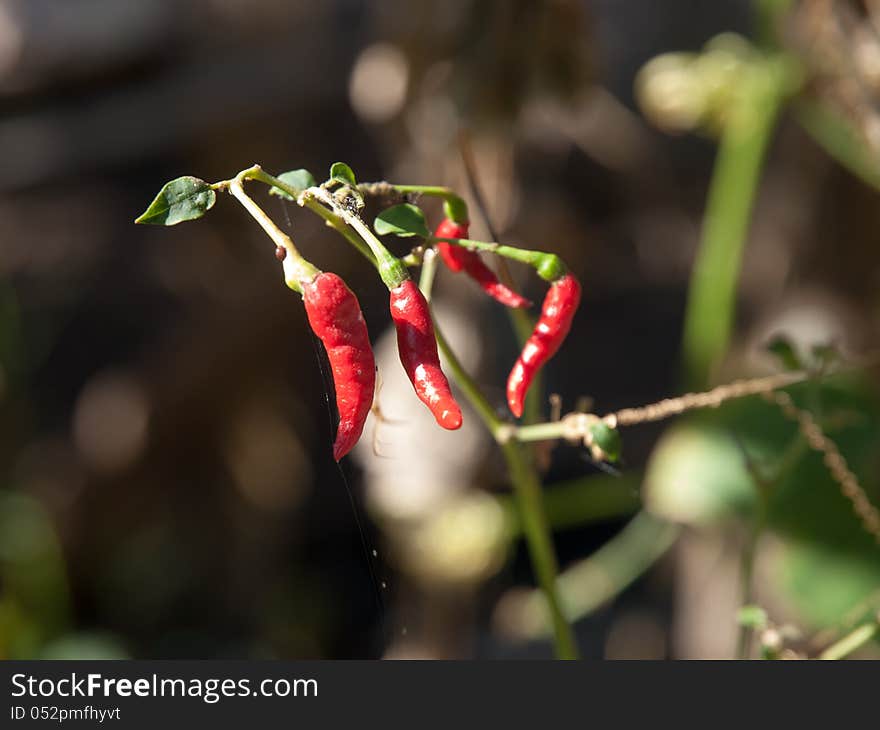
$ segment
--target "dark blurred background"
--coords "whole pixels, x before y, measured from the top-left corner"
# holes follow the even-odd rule
[[[352,249],[305,211],[254,188],[254,195],[316,265],[339,272],[358,293],[376,348],[383,385],[378,398],[389,423],[370,423],[356,455],[337,467],[331,457],[332,426],[320,353],[308,331],[299,299],[284,287],[268,239],[226,195],[204,220],[168,229],[132,225],[164,182],[185,173],[218,181],[258,161],[272,173],[305,166],[320,179],[334,160],[348,161],[360,179],[450,185],[470,196],[461,161],[458,131],[466,129],[490,214],[503,239],[560,253],[584,282],[585,297],[567,346],[547,372],[546,386],[570,410],[586,395],[599,413],[660,399],[681,391],[681,326],[715,149],[711,134],[665,134],[643,116],[634,93],[637,72],[660,52],[699,50],[719,32],[755,33],[751,2],[600,0],[301,1],[263,0],[0,0],[0,657],[117,656],[156,658],[544,657],[552,654],[540,616],[535,619],[532,573],[511,514],[502,462],[473,417],[459,434],[433,430],[405,382],[389,338],[385,287]],[[672,430],[665,423],[625,431],[622,477],[604,475],[575,447],[554,451],[545,478],[561,563],[568,568],[578,639],[587,658],[722,657],[732,652],[738,597],[737,555],[747,525],[738,510],[749,491],[733,429],[769,459],[791,435],[791,427],[765,404],[751,402]],[[722,378],[754,374],[761,341],[777,329],[808,345],[832,340],[859,354],[875,346],[878,318],[877,190],[840,165],[786,113],[769,150],[743,264],[736,333]],[[763,543],[757,569],[759,602],[798,639],[830,625],[880,588],[880,555],[815,455],[805,458]],[[785,36],[814,78],[803,93],[860,128],[869,167],[880,42],[846,43],[836,36],[826,2],[795,2]],[[503,310],[479,298],[469,283],[442,271],[437,284],[438,318],[498,408],[517,347]],[[853,417],[841,426],[840,447],[876,500],[878,409],[871,377],[838,386],[828,398]],[[854,104],[839,54],[867,68]],[[875,3],[842,3],[862,27],[873,28]],[[517,283],[540,301],[541,282],[516,268]],[[474,238],[488,238],[485,221],[474,215]],[[636,512],[645,494],[653,512]],[[441,211],[425,199],[433,223]]]

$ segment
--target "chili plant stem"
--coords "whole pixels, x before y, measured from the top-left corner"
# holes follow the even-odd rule
[[[745,444],[737,437],[736,440],[742,453],[744,464],[751,478],[755,492],[755,509],[747,539],[741,554],[740,583],[741,587],[740,606],[747,606],[753,602],[754,584],[753,576],[758,544],[765,524],[768,507],[768,494],[774,482],[766,478],[752,458]],[[742,661],[750,657],[753,634],[753,627],[741,621],[738,632],[736,657]]]
[[[784,451],[772,474],[765,476],[751,459],[744,445],[740,444],[748,471],[753,481],[756,492],[756,506],[748,537],[741,556],[741,606],[747,606],[753,602],[754,588],[754,566],[757,554],[757,548],[767,522],[772,491],[790,472],[796,466],[807,449],[807,444],[798,432],[793,438]],[[747,659],[750,655],[754,627],[744,624],[740,624],[737,642],[737,659]]]
[[[499,434],[508,428],[495,414],[494,410],[473,380],[460,363],[435,322],[435,335],[453,378],[500,445],[506,462],[519,510],[521,528],[525,537],[539,586],[545,596],[553,628],[556,654],[561,659],[578,659],[578,653],[571,628],[563,613],[557,585],[558,567],[544,506],[541,484],[530,454],[523,444],[513,440],[500,441]],[[435,253],[427,250],[419,285],[427,299],[430,295],[436,268]]]
[[[566,432],[566,428],[561,421],[551,421],[551,422],[531,424],[512,428],[512,437],[521,442],[537,442],[558,440],[564,436]]]
[[[761,63],[756,63],[742,75],[740,97],[735,101],[722,133],[709,191],[700,244],[690,282],[684,328],[683,351],[687,383],[693,387],[703,387],[728,347],[734,320],[735,302],[741,260],[765,153],[790,80],[785,62],[776,56]]]
[[[369,261],[374,264],[376,259],[370,249],[357,234],[342,221],[343,220],[312,198],[302,200],[302,205],[317,214],[324,219],[327,224],[343,236],[350,243]]]
[[[873,620],[858,627],[822,652],[818,658],[822,660],[840,660],[857,650],[876,637],[880,636],[880,615]]]
[[[399,193],[416,193],[424,195],[445,198],[458,197],[453,190],[447,187],[441,186],[413,185],[404,185],[389,183],[389,186]],[[365,187],[369,187],[369,182]],[[358,187],[364,187],[363,185]]]
[[[767,509],[764,505],[765,499],[763,495],[758,498],[759,504],[758,508],[759,512],[755,517],[750,529],[749,536],[741,557],[741,593],[740,606],[752,604],[754,583],[753,578],[755,558],[757,553],[757,547],[762,533],[765,520],[764,515]],[[740,624],[737,641],[737,658],[743,660],[749,658],[752,641],[753,631],[751,626]]]
[[[281,190],[297,200],[298,204],[307,208],[321,217],[331,227],[339,233],[373,264],[375,262],[375,258],[369,248],[359,236],[350,228],[345,223],[340,217],[320,204],[311,197],[302,196],[300,191],[292,187],[280,179],[266,172],[260,166],[256,165],[242,173],[249,179],[256,180]]]
[[[340,219],[355,232],[369,248],[375,258],[377,269],[383,281],[389,289],[393,289],[410,278],[405,266],[398,258],[391,254],[360,217],[343,206],[325,189],[318,187],[313,187],[301,193],[300,198],[305,202],[311,198],[318,201],[326,206]]]
[[[517,441],[509,441],[501,445],[518,504],[523,533],[526,539],[539,586],[544,594],[551,620],[557,657],[561,659],[577,659],[579,656],[571,627],[563,612],[557,583],[558,567],[544,508],[541,484],[530,454]]]
[[[639,511],[618,534],[589,556],[572,564],[560,573],[557,583],[570,617],[584,618],[612,600],[655,564],[674,543],[681,531],[679,526],[656,518],[645,511]],[[507,619],[518,636],[528,639],[542,638],[547,635],[546,609],[542,594],[538,591],[532,591],[511,605],[511,614]],[[640,481],[634,480],[636,487]]]
[[[487,242],[470,239],[430,236],[427,240],[428,245],[440,242],[445,242],[471,250],[485,251],[526,264],[534,268],[541,277],[548,281],[553,281],[565,274],[566,270],[560,258],[554,254],[540,251],[536,251],[499,244],[495,242]]]
[[[432,294],[434,280],[436,275],[437,263],[437,251],[434,249],[429,249],[424,252],[422,257],[419,287],[426,300],[430,303]]]
[[[543,501],[548,522],[552,531],[560,530],[606,520],[631,517],[641,508],[638,490],[642,481],[642,474],[627,471],[618,476],[599,474],[582,477],[555,483],[543,491]],[[523,534],[517,508],[512,495],[498,497],[506,512],[510,513],[511,535],[516,536]],[[560,583],[570,567],[559,575]],[[572,605],[564,599],[569,611]]]
[[[444,213],[449,218],[458,223],[465,223],[469,221],[468,207],[465,201],[450,188],[443,186],[419,185],[406,185],[390,183],[385,181],[376,182],[359,183],[357,187],[362,194],[383,196],[392,192],[402,196],[413,194],[437,197],[443,200]]]
[[[296,248],[291,238],[277,227],[274,222],[244,191],[242,183],[244,172],[229,182],[229,191],[258,223],[278,247],[284,248],[286,254],[283,263],[286,285],[296,291],[301,292],[301,282],[313,279],[321,272],[304,259]]]

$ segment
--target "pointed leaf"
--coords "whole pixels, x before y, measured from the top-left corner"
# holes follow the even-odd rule
[[[215,191],[204,181],[191,176],[183,176],[169,182],[163,187],[144,213],[136,219],[134,223],[171,226],[185,221],[199,218],[214,205],[216,198]]]
[[[334,162],[330,169],[330,180],[338,182],[345,185],[349,185],[355,187],[357,184],[355,176],[350,166],[343,162]]]
[[[374,219],[374,229],[378,235],[392,234],[401,237],[409,237],[413,236],[428,237],[430,233],[427,226],[424,214],[417,206],[405,203],[384,210]]]
[[[765,346],[765,350],[772,355],[776,357],[782,367],[787,371],[793,371],[803,369],[803,363],[796,350],[795,346],[789,338],[782,334],[778,334],[771,339]]]
[[[299,193],[306,189],[316,185],[316,181],[313,175],[307,169],[298,169],[285,172],[277,177]],[[293,201],[294,197],[280,188],[276,187],[270,187],[269,193]]]

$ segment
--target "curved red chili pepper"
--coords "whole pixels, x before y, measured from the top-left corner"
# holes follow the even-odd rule
[[[428,305],[420,290],[412,280],[407,280],[390,290],[390,312],[396,328],[400,359],[418,397],[426,404],[441,427],[451,430],[458,429],[462,423],[461,411],[452,394],[447,380],[441,369],[433,325]]]
[[[478,253],[440,240],[438,247],[441,257],[450,270],[454,272],[465,271],[487,294],[508,307],[517,308],[530,306],[531,302],[500,282],[497,276],[483,261]],[[456,223],[446,217],[438,226],[435,232],[435,237],[468,239],[469,223]]]
[[[339,420],[332,456],[337,462],[352,449],[361,435],[365,421],[372,405],[375,386],[375,363],[367,328],[357,298],[340,277],[332,273],[321,273],[311,281],[302,285],[305,308],[310,326],[324,345],[332,372]]]
[[[581,298],[581,287],[574,275],[566,274],[552,283],[545,297],[540,317],[533,331],[511,371],[507,384],[507,396],[510,409],[516,417],[521,417],[525,397],[535,375],[540,369],[558,350],[569,331]]]

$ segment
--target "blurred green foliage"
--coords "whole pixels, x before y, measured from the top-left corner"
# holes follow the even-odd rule
[[[802,439],[795,425],[775,405],[757,397],[728,402],[716,411],[700,413],[669,429],[658,444],[648,466],[645,483],[646,506],[662,517],[700,527],[716,526],[732,519],[750,519],[755,513],[758,488],[746,466],[743,448],[758,469],[771,475],[785,458],[795,454],[776,482],[768,487],[767,528],[779,537],[783,547],[779,569],[779,586],[804,618],[816,627],[830,624],[877,589],[880,584],[880,553],[872,535],[868,534],[823,463],[822,455],[806,448],[792,449]],[[871,383],[862,376],[838,376],[823,382],[792,387],[790,391],[797,406],[818,412],[827,435],[833,439],[873,501],[878,501],[878,474],[880,446],[880,398]]]

